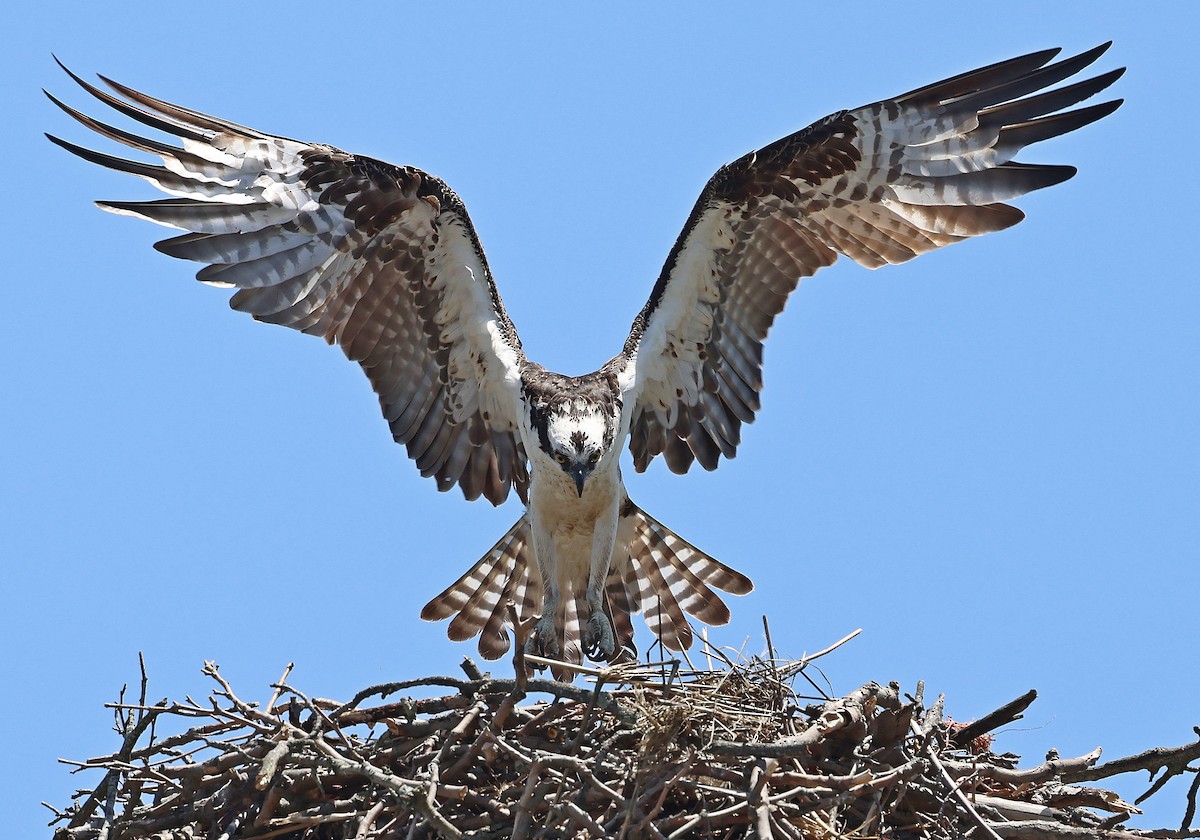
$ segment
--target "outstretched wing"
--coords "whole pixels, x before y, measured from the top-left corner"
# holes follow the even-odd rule
[[[155,246],[170,256],[208,263],[196,276],[205,283],[236,290],[230,306],[261,321],[288,326],[338,344],[368,375],[396,441],[404,444],[424,476],[434,476],[441,491],[457,484],[468,500],[482,496],[499,505],[514,485],[524,498],[528,479],[526,456],[516,430],[519,371],[525,360],[515,328],[504,309],[471,222],[458,196],[443,182],[415,168],[396,166],[333,148],[274,136],[164,102],[105,79],[122,100],[70,74],[86,91],[123,114],[182,141],[182,148],[109,126],[50,98],[69,115],[101,135],[162,159],[161,166],[101,154],[50,136],[52,141],[90,162],[145,178],[173,198],[141,202],[98,202],[103,209],[187,231]]]
[[[1074,167],[1020,164],[1012,159],[1024,146],[1080,128],[1113,112],[1121,100],[1056,114],[1113,84],[1123,69],[1038,94],[1090,65],[1108,48],[1108,44],[1050,65],[1058,50],[1038,52],[969,72],[885,101],[830,116],[720,169],[705,187],[613,366],[624,368],[632,410],[630,448],[639,472],[660,452],[673,472],[686,473],[694,460],[713,470],[721,456],[734,457],[742,423],[751,422],[760,405],[762,341],[799,280],[834,262],[840,253],[869,268],[901,262],[948,244],[1017,224],[1024,214],[1003,202],[1071,178]]]

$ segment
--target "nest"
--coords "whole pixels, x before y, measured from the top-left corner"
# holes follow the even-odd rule
[[[710,648],[704,670],[669,662],[601,670],[580,668],[590,686],[533,678],[519,653],[512,679],[492,678],[466,659],[463,678],[439,676],[369,687],[343,703],[309,697],[288,683],[289,665],[265,707],[240,699],[212,662],[203,671],[215,684],[209,700],[147,704],[144,668],[140,700],[112,703],[122,744],[114,754],[72,765],[105,772],[97,784],[55,815],[55,840],[278,838],[282,840],[405,837],[569,837],[952,838],[1179,838],[1200,836],[1191,826],[1200,775],[1189,763],[1200,757],[1200,740],[1098,765],[1100,751],[1066,760],[1051,753],[1042,764],[1021,769],[1016,755],[993,752],[992,730],[1020,717],[1035,696],[1033,691],[970,724],[953,723],[944,713],[942,697],[927,704],[920,685],[907,695],[895,684],[869,683],[839,698],[825,695],[807,673],[812,661],[835,647],[799,661],[727,658]],[[1151,772],[1150,797],[1171,777],[1192,772],[1184,822],[1178,830],[1144,831],[1121,826],[1138,809],[1112,792],[1083,784],[1140,769]]]

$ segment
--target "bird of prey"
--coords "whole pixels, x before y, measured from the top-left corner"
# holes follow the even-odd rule
[[[477,635],[482,656],[495,659],[508,649],[512,617],[529,627],[526,650],[570,662],[615,661],[634,655],[632,614],[640,611],[665,648],[684,651],[694,638],[688,615],[708,624],[724,624],[731,614],[714,589],[741,595],[752,589],[751,580],[691,545],[630,501],[618,461],[627,442],[639,473],[659,454],[674,473],[686,473],[694,462],[709,470],[736,454],[742,428],[760,408],[763,340],[798,282],[843,255],[868,268],[904,262],[930,250],[1016,224],[1024,214],[1004,202],[1073,177],[1074,167],[1015,162],[1023,147],[1082,127],[1115,111],[1121,100],[1068,110],[1116,81],[1121,69],[1055,88],[1105,53],[1107,44],[1060,61],[1055,48],[992,64],[864,107],[837,112],[720,168],[703,189],[619,352],[591,374],[559,375],[526,358],[462,201],[444,182],[423,171],[259,131],[154,98],[102,77],[112,94],[70,74],[87,92],[125,116],[174,138],[178,145],[116,128],[50,98],[79,123],[110,139],[162,160],[152,164],[103,154],[51,136],[52,141],[90,162],[145,178],[171,197],[157,201],[99,201],[100,208],[185,231],[155,245],[164,254],[207,264],[196,276],[212,286],[235,289],[230,306],[255,318],[322,337],[364,368],[395,439],[438,488],[501,504],[514,489],[527,506],[520,518],[483,558],[422,610],[423,619],[451,619],[447,635],[460,641]]]

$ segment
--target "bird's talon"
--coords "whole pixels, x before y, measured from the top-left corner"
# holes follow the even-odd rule
[[[612,660],[615,649],[615,641],[611,621],[601,612],[595,612],[590,618],[583,629],[583,648],[589,659],[599,662]]]
[[[537,622],[525,645],[525,653],[543,657],[556,659],[560,658],[556,631],[552,620],[542,619]]]

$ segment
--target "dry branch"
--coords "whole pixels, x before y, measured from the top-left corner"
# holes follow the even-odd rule
[[[968,836],[1006,840],[1060,840],[1200,837],[1190,826],[1196,785],[1189,790],[1187,814],[1180,830],[1143,831],[1120,825],[1136,808],[1107,791],[1077,784],[1144,769],[1158,775],[1146,795],[1155,793],[1167,777],[1196,772],[1200,741],[1097,765],[1100,751],[1025,768],[990,750],[989,731],[1019,717],[1036,695],[1032,692],[963,727],[942,716],[942,698],[926,708],[921,687],[910,698],[895,684],[868,683],[845,696],[810,705],[791,689],[813,658],[787,663],[755,658],[739,661],[709,650],[719,668],[685,670],[678,662],[588,670],[590,687],[528,677],[521,659],[514,679],[493,679],[466,660],[466,679],[440,676],[373,686],[345,703],[309,698],[281,678],[267,707],[243,701],[211,662],[203,670],[216,686],[207,702],[146,703],[144,681],[139,701],[112,703],[122,741],[114,754],[72,765],[104,774],[53,820],[56,840],[199,840],[205,838],[340,840],[394,837],[764,837],[821,840],[841,836],[938,839]]]

